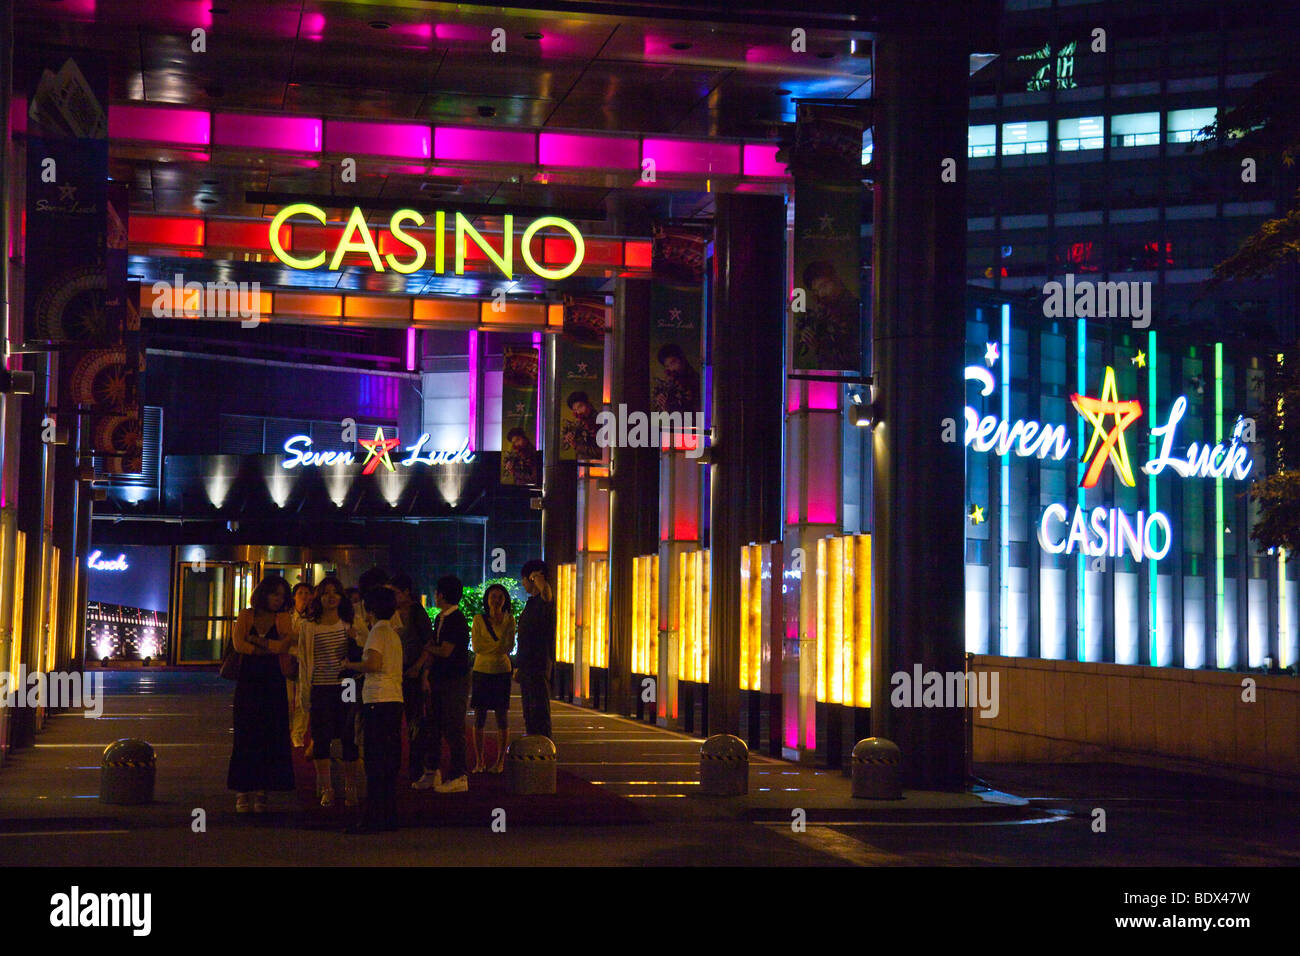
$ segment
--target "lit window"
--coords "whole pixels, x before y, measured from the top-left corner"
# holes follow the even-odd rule
[[[987,157],[996,155],[996,124],[968,126],[968,158]]]
[[[1100,116],[1092,116],[1057,120],[1057,149],[1064,151],[1099,149],[1104,146],[1104,118]]]
[[[1214,107],[1170,111],[1167,115],[1167,141],[1173,143],[1185,143],[1207,138],[1201,135],[1201,129],[1215,122],[1217,112]]]
[[[1035,122],[1007,123],[1002,125],[1002,155],[1015,155],[1031,153],[1045,153],[1047,149],[1047,121],[1033,121]]]
[[[1111,144],[1115,147],[1133,147],[1159,144],[1159,127],[1160,117],[1158,112],[1125,114],[1111,117]]]

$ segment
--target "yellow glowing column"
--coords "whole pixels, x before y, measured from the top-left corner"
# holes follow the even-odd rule
[[[855,535],[855,598],[857,626],[854,633],[854,667],[853,678],[855,686],[854,705],[860,707],[871,707],[871,694],[873,603],[872,543],[870,534]]]
[[[756,691],[762,689],[762,654],[765,632],[762,570],[764,566],[764,545],[750,544],[741,549],[741,617],[740,686],[741,690]]]
[[[608,667],[608,644],[609,640],[607,620],[608,559],[593,559],[588,562],[587,575],[587,630],[589,651],[588,662],[589,667]]]
[[[576,563],[557,565],[556,597],[557,607],[557,661],[574,664],[576,613]]]
[[[15,535],[13,574],[13,612],[11,620],[11,636],[9,670],[16,677],[21,660],[22,644],[22,626],[24,611],[26,532],[17,531]]]

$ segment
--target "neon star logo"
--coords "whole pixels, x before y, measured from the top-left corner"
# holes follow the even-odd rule
[[[1118,401],[1114,368],[1107,366],[1100,398],[1082,396],[1076,393],[1071,395],[1071,404],[1095,429],[1081,461],[1092,460],[1079,486],[1092,489],[1097,483],[1106,459],[1110,459],[1121,481],[1131,487],[1136,486],[1123,431],[1142,414],[1141,403],[1135,400]],[[1107,416],[1114,416],[1114,425],[1107,431],[1103,422]]]
[[[1132,364],[1140,368],[1145,368],[1146,364],[1146,354],[1141,349],[1131,359]]]
[[[976,504],[972,504],[971,509],[968,514],[969,519],[973,525],[978,525],[986,521],[984,508]]]
[[[998,362],[1000,355],[999,350],[999,346],[997,342],[986,342],[985,360],[986,366],[993,367]]]
[[[367,456],[363,464],[362,475],[372,474],[381,462],[391,472],[396,470],[388,453],[400,444],[399,439],[395,438],[389,439],[385,437],[382,427],[377,427],[374,439],[359,439],[358,444],[367,450]]]

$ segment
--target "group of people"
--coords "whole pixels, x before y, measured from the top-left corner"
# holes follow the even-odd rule
[[[337,804],[330,771],[330,747],[339,740],[345,807],[358,807],[358,762],[364,765],[366,792],[362,817],[348,832],[379,832],[396,827],[396,786],[401,767],[403,721],[408,742],[411,789],[445,793],[469,790],[469,773],[502,773],[506,753],[512,676],[520,688],[526,733],[550,737],[550,682],[555,652],[556,610],[546,564],[532,559],[521,569],[521,583],[529,598],[516,621],[508,589],[495,583],[484,592],[482,612],[469,621],[459,607],[465,590],[459,578],[449,575],[438,579],[432,599],[439,612],[432,622],[410,577],[373,568],[361,576],[358,588],[345,588],[337,577],[327,576],[315,586],[290,584],[277,574],[263,578],[234,624],[232,646],[239,656],[234,702],[234,740],[227,785],[236,792],[236,812],[266,812],[268,792],[295,789],[291,748],[304,747],[315,768],[317,800],[325,808]],[[486,725],[491,710],[498,731],[494,758],[488,762]],[[474,708],[473,755],[467,755],[466,709]],[[440,768],[444,738],[451,760],[445,779]]]

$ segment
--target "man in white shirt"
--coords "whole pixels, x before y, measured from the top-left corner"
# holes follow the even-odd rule
[[[364,760],[367,782],[367,791],[362,820],[344,831],[351,833],[372,833],[396,830],[396,783],[401,758],[402,679],[403,647],[391,621],[398,608],[394,592],[387,587],[377,587],[364,595],[366,614],[372,621],[360,662],[344,662],[341,671],[367,674],[362,690],[362,709],[364,733]]]

